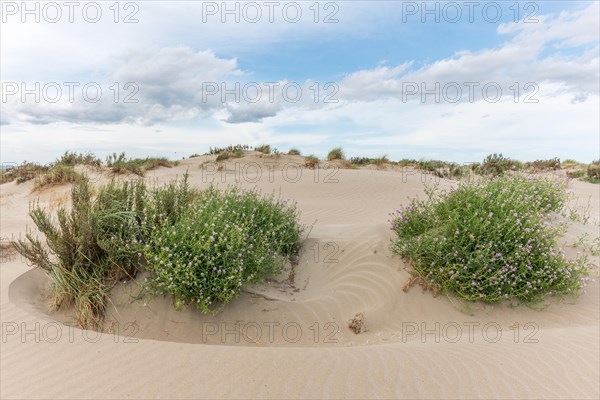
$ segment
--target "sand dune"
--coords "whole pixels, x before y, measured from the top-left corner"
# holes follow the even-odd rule
[[[169,298],[133,300],[140,287],[135,281],[118,285],[102,334],[70,328],[68,310],[48,315],[45,311],[48,280],[41,271],[30,269],[18,256],[3,260],[0,270],[2,335],[1,370],[1,398],[12,398],[378,398],[599,398],[600,285],[594,282],[580,298],[549,302],[537,309],[504,305],[463,304],[446,297],[436,298],[414,286],[407,294],[401,290],[408,276],[407,265],[390,252],[388,214],[415,196],[424,196],[424,182],[437,180],[412,170],[342,169],[300,169],[301,157],[268,158],[255,155],[227,161],[220,172],[210,163],[215,157],[202,157],[185,160],[176,168],[162,168],[149,173],[147,179],[165,181],[189,172],[193,186],[238,184],[243,187],[280,192],[283,197],[297,200],[303,223],[313,225],[291,279],[290,269],[273,281],[248,287],[218,315],[203,315],[193,310],[174,311]],[[31,193],[31,184],[2,184],[2,237],[20,234],[31,224],[27,216],[28,202],[39,197],[41,205],[55,206],[66,199],[67,186]],[[600,214],[598,186],[574,181],[572,190],[594,219]],[[580,250],[569,246],[581,233],[599,234],[594,222],[573,224],[561,242],[571,258]],[[348,320],[362,311],[367,332],[356,335],[348,327]],[[456,183],[438,179],[440,186],[448,188]],[[100,183],[110,179],[106,173],[95,180]]]

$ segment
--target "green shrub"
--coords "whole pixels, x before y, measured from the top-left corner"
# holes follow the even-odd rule
[[[317,167],[318,166],[320,161],[317,157],[313,155],[310,155],[306,157],[304,161],[304,166],[308,168],[313,169]]]
[[[238,145],[230,145],[226,147],[222,148],[216,147],[214,148],[210,147],[209,152],[204,155],[218,155],[224,152],[228,152],[229,153],[234,154],[238,157],[244,157],[245,151],[252,150],[252,146],[247,145],[236,144]]]
[[[363,166],[372,164],[376,165],[380,167],[387,163],[391,163],[390,162],[386,154],[384,156],[376,158],[362,157],[351,157],[349,161],[350,161],[351,164],[359,166]]]
[[[451,292],[466,300],[480,300],[486,302],[495,302],[505,299],[517,299],[524,302],[540,301],[546,294],[577,294],[585,283],[587,271],[582,260],[570,261],[566,259],[562,250],[555,246],[561,227],[551,225],[550,213],[559,211],[566,202],[566,183],[544,179],[528,180],[523,177],[514,176],[460,184],[457,190],[447,193],[428,188],[428,200],[416,200],[393,216],[392,228],[398,236],[392,243],[392,250],[409,261],[420,279],[444,292]]]
[[[488,155],[480,166],[478,172],[484,175],[499,176],[505,172],[511,170],[516,170],[521,169],[522,165],[519,161],[510,159],[505,157],[501,154],[495,154]]]
[[[65,151],[63,155],[55,161],[55,165],[59,164],[69,166],[81,165],[85,165],[99,167],[102,163],[100,159],[96,157],[93,153],[79,154],[74,152]]]
[[[75,182],[77,179],[82,178],[81,174],[75,171],[73,166],[62,164],[55,164],[54,166],[45,172],[36,176],[34,184],[34,191],[48,186],[57,185]]]
[[[586,175],[586,171],[582,170],[576,170],[574,171],[567,171],[567,176],[570,178],[575,179],[584,177]]]
[[[227,151],[220,152],[216,159],[216,161],[223,161],[232,158],[239,158],[243,157],[245,153],[243,151],[239,150],[234,150],[233,152]]]
[[[537,160],[530,162],[525,163],[525,167],[533,170],[534,171],[539,171],[556,170],[561,169],[561,164],[559,158],[552,158],[554,159],[542,160]]]
[[[587,181],[592,183],[596,183],[600,182],[600,160],[596,160],[598,161],[593,161],[591,165],[589,165],[586,172],[587,176]]]
[[[398,161],[397,165],[401,167],[414,166],[418,165],[419,162],[417,160],[411,159],[403,159],[399,161]]]
[[[146,247],[146,256],[149,262],[148,268],[152,271],[151,285],[158,293],[174,295],[176,308],[193,305],[203,313],[213,312],[237,296],[243,284],[257,281],[280,272],[287,259],[299,251],[301,229],[295,207],[272,197],[262,197],[256,192],[244,192],[234,188],[221,192],[211,187],[203,192],[190,211],[172,226],[168,226],[156,232],[151,245]]]
[[[297,148],[293,148],[289,150],[288,155],[301,155],[301,154],[300,150],[296,149]]]
[[[50,167],[27,162],[25,161],[24,163],[16,167],[8,168],[2,171],[2,173],[0,176],[0,182],[2,184],[14,181],[18,184],[31,180],[48,171]]]
[[[267,154],[271,154],[271,149],[270,145],[266,144],[264,145],[262,145],[255,147],[255,151],[262,152],[260,153]]]
[[[106,163],[113,173],[117,174],[128,173],[132,173],[140,176],[144,176],[146,171],[155,169],[161,166],[170,168],[179,164],[179,161],[171,161],[164,157],[158,158],[148,157],[144,159],[135,158],[134,160],[126,157],[125,153],[118,154],[114,153],[108,156]]]
[[[333,149],[328,153],[327,158],[328,161],[337,160],[341,160],[345,159],[344,153],[342,149],[343,148],[338,147]]]
[[[24,240],[11,242],[15,249],[33,265],[46,271],[53,282],[51,310],[74,304],[76,323],[83,328],[98,328],[102,320],[107,306],[109,291],[120,279],[134,277],[144,261],[143,252],[151,234],[157,229],[161,229],[168,224],[173,224],[188,207],[195,193],[188,188],[187,177],[180,183],[174,182],[166,186],[148,189],[142,180],[118,183],[114,182],[100,188],[95,200],[92,195],[92,188],[87,179],[78,179],[71,191],[72,206],[69,211],[65,207],[58,209],[55,220],[49,212],[34,204],[30,208],[29,214],[37,228],[45,237],[45,243],[28,231]]]

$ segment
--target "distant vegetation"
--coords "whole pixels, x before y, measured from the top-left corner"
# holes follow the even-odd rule
[[[308,168],[313,169],[317,167],[318,166],[320,161],[317,157],[313,155],[310,155],[306,157],[304,161],[304,166]]]
[[[109,167],[112,172],[116,174],[131,173],[141,176],[145,175],[146,171],[155,169],[161,166],[170,168],[174,166],[178,165],[179,161],[171,161],[164,157],[158,158],[148,157],[143,159],[139,158],[127,158],[125,153],[118,154],[114,153],[106,158],[106,166]]]
[[[345,158],[344,152],[343,152],[342,148],[338,147],[336,147],[329,152],[327,156],[327,160],[331,161],[336,160],[344,160]]]
[[[266,144],[255,147],[255,150],[264,154],[271,154],[271,146],[267,144]]]

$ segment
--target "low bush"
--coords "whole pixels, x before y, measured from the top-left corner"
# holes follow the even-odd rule
[[[26,162],[16,167],[8,168],[3,170],[0,176],[0,183],[4,184],[9,182],[16,181],[17,184],[20,184],[36,178],[36,177],[45,173],[49,170],[49,167],[47,166]]]
[[[532,162],[525,162],[524,167],[532,170],[536,172],[561,169],[561,163],[559,158],[552,158],[554,159],[542,160],[536,160]]]
[[[226,152],[234,154],[241,154],[240,157],[242,157],[246,151],[252,150],[252,146],[246,145],[236,144],[238,145],[230,145],[226,147],[221,148],[217,147],[214,148],[210,147],[209,152],[204,155],[217,155]]]
[[[586,179],[588,182],[595,183],[599,183],[600,181],[600,160],[596,160],[598,161],[593,161],[588,167],[586,171]]]
[[[483,175],[499,176],[510,170],[517,170],[523,167],[519,161],[504,157],[502,154],[498,154],[494,153],[486,157],[483,162],[479,167],[478,172]]]
[[[149,157],[142,159],[137,158],[133,159],[126,157],[125,153],[118,154],[114,153],[107,157],[106,164],[114,174],[131,173],[141,176],[145,175],[146,171],[155,169],[161,166],[170,168],[174,166],[178,165],[179,161],[171,161],[163,157],[159,158]]]
[[[56,160],[55,165],[59,164],[67,166],[84,165],[99,167],[102,163],[100,159],[96,157],[93,153],[79,154],[74,152],[65,151],[65,152],[61,157]]]
[[[73,166],[62,164],[56,164],[45,172],[36,176],[34,184],[34,190],[39,190],[45,187],[75,182],[78,179],[82,178],[82,175],[76,171]]]
[[[320,161],[317,157],[313,155],[310,155],[306,157],[304,161],[304,166],[308,168],[313,169],[317,167],[318,166]]]
[[[150,236],[155,230],[174,223],[187,208],[196,193],[187,186],[187,177],[180,183],[174,182],[167,186],[148,189],[142,180],[118,183],[114,182],[99,188],[97,196],[93,198],[91,185],[86,178],[78,179],[71,189],[71,209],[59,208],[54,219],[49,211],[43,209],[37,204],[32,204],[29,214],[37,228],[45,238],[45,243],[31,232],[27,233],[25,239],[11,242],[15,249],[33,265],[46,271],[53,283],[51,309],[74,305],[76,323],[83,328],[98,328],[102,320],[107,306],[109,291],[121,279],[134,277],[144,261],[143,253]]]
[[[338,160],[344,160],[345,158],[344,152],[343,152],[342,148],[338,147],[336,147],[329,152],[327,156],[327,160],[329,161]]]
[[[271,154],[271,149],[270,145],[264,144],[266,145],[262,145],[255,147],[255,151],[262,152],[260,153],[267,154]]]
[[[351,157],[349,161],[352,165],[361,166],[369,165],[373,164],[379,167],[380,167],[390,162],[386,154],[384,156],[376,158],[362,157]]]
[[[288,151],[288,155],[301,155],[301,154],[300,150],[296,149],[297,148],[293,148]]]
[[[562,250],[556,247],[556,239],[561,231],[561,225],[551,225],[551,213],[556,213],[564,206],[567,199],[564,182],[543,179],[531,180],[516,175],[489,180],[461,183],[457,190],[447,193],[428,188],[428,200],[413,200],[411,204],[392,216],[392,228],[397,236],[392,245],[392,250],[410,262],[417,276],[429,286],[446,293],[451,292],[466,300],[480,300],[486,302],[495,302],[505,299],[516,299],[523,302],[539,301],[547,294],[577,294],[585,283],[587,270],[582,259],[571,261],[566,259]]]
[[[202,192],[189,212],[172,226],[167,226],[156,232],[150,245],[146,247],[146,256],[149,262],[148,268],[152,271],[151,285],[157,292],[174,296],[176,308],[192,305],[204,313],[214,312],[237,296],[242,285],[249,282],[256,282],[266,277],[279,273],[290,256],[297,254],[300,247],[301,231],[295,206],[274,197],[264,197],[255,192],[246,192],[231,188],[223,192],[210,188]]]
[[[575,179],[584,177],[586,175],[586,171],[582,170],[576,170],[574,171],[567,171],[567,176],[570,178]]]

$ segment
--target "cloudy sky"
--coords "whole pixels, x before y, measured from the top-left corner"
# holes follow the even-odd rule
[[[0,30],[0,79],[2,83],[0,121],[2,162],[51,161],[65,150],[92,151],[102,157],[117,150],[136,156],[158,155],[177,158],[207,151],[210,146],[244,143],[254,145],[269,143],[283,151],[294,147],[323,157],[331,147],[342,146],[348,155],[378,156],[386,154],[391,158],[432,158],[463,162],[479,161],[493,151],[524,160],[558,157],[588,162],[599,157],[599,88],[600,74],[599,3],[595,1],[454,2],[388,1],[263,2],[155,1],[121,2],[0,2],[2,15]]]

